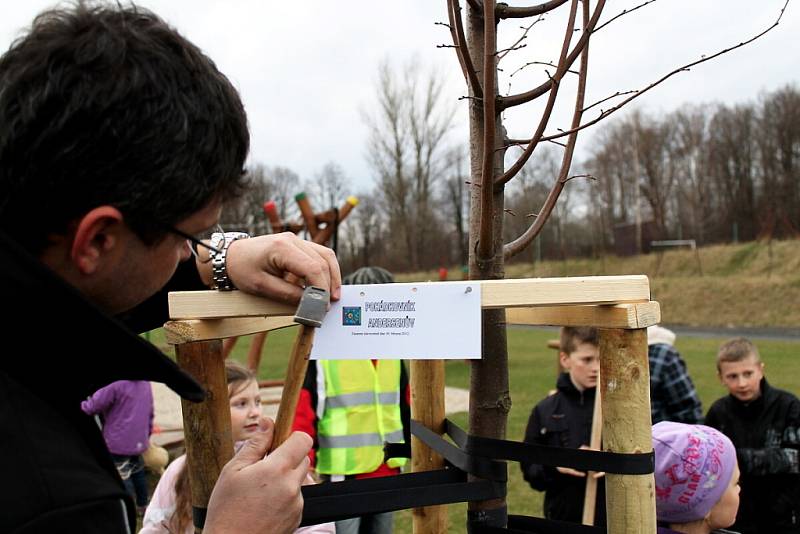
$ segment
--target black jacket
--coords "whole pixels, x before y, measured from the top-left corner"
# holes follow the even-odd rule
[[[562,373],[557,380],[557,392],[538,403],[532,411],[526,429],[525,442],[555,447],[574,448],[589,444],[590,440],[595,393],[595,388],[580,392],[575,387],[567,373]],[[544,514],[546,518],[581,523],[582,517],[586,479],[562,474],[554,468],[536,464],[520,463],[525,480],[536,490],[545,491]],[[598,479],[595,525],[605,525],[605,503],[604,478]]]
[[[768,534],[800,533],[800,475],[798,471],[798,451],[800,447],[800,400],[791,393],[769,386],[765,378],[761,380],[761,396],[747,405],[730,395],[716,401],[711,407],[704,423],[721,431],[730,438],[737,450],[737,457],[741,473],[740,482],[741,488],[739,509],[736,522],[731,528],[744,534]]]
[[[80,410],[80,402],[104,385],[120,379],[162,381],[185,398],[199,402],[204,396],[202,388],[156,348],[95,307],[10,239],[0,233],[0,245],[3,251],[0,273],[5,284],[2,323],[21,349],[10,352],[8,339],[0,363],[0,471],[3,481],[0,485],[0,532],[20,534],[39,533],[126,533],[135,530],[135,508],[121,481],[95,421]],[[166,303],[156,306],[150,302],[149,315],[155,326],[166,317]],[[184,265],[176,280],[192,280],[194,266]]]

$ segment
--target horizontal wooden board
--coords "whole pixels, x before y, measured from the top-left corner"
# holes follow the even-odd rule
[[[481,308],[503,308],[564,305],[586,305],[648,302],[650,298],[649,280],[643,275],[625,276],[572,277],[558,278],[540,278],[472,281],[481,285]],[[276,302],[237,291],[194,291],[190,292],[173,292],[169,294],[170,318],[175,319],[214,319],[234,317],[267,317],[295,315],[295,306]],[[439,284],[457,282],[427,282],[413,285]]]
[[[297,326],[292,316],[282,316],[280,317],[241,317],[222,319],[200,320],[196,319],[169,321],[164,324],[165,339],[168,344],[176,344],[240,336],[269,331],[293,326]]]
[[[612,328],[635,329],[654,325],[660,322],[660,307],[658,302],[653,301],[644,303],[588,306],[566,306],[523,308],[511,308],[506,311],[507,324],[530,325],[577,326],[594,326],[604,328]]]

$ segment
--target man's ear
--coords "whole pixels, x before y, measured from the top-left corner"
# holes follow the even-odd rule
[[[118,209],[108,205],[104,205],[93,209],[77,220],[70,255],[71,260],[81,274],[88,275],[95,273],[106,257],[120,242],[120,233],[124,227],[123,216]]]

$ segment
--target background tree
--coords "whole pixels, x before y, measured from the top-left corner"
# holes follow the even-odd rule
[[[452,125],[453,112],[442,96],[443,82],[434,72],[424,75],[419,72],[417,61],[411,61],[398,71],[387,61],[380,66],[377,86],[378,108],[371,114],[364,114],[370,134],[367,157],[375,172],[377,185],[396,247],[391,256],[392,263],[408,270],[416,270],[434,265],[441,260],[438,248],[443,236],[441,220],[434,201],[434,193],[444,165],[446,153],[445,138]]]
[[[279,166],[269,167],[259,163],[251,163],[247,168],[247,173],[249,184],[245,192],[242,196],[227,203],[223,212],[220,223],[225,230],[240,229],[254,234],[259,233],[269,233],[271,230],[263,210],[264,202],[271,200],[275,201],[280,215],[283,220],[287,219],[293,203],[293,197],[299,186],[299,176],[289,168]]]

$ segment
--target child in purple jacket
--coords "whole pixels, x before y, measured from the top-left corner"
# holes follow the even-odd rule
[[[131,381],[123,380],[114,382],[100,389],[81,404],[82,411],[90,415],[99,416],[104,439],[122,479],[129,492],[135,497],[137,507],[142,511],[148,505],[148,490],[142,455],[147,449],[152,428],[154,412],[153,397],[150,381]]]

